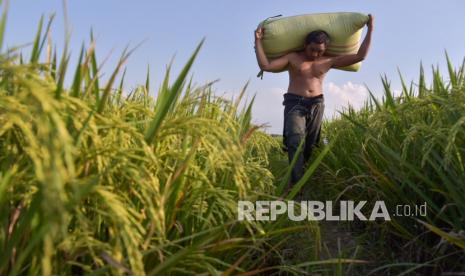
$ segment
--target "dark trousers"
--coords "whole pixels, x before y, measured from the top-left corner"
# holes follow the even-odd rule
[[[301,151],[297,158],[295,165],[292,169],[291,180],[293,185],[304,175],[304,166],[311,156],[312,150],[319,142],[324,109],[324,101],[323,94],[313,97],[304,97],[289,93],[285,93],[283,103],[284,107],[284,115],[283,142],[288,152],[289,164],[292,161],[297,151],[300,142],[304,139],[303,151]]]

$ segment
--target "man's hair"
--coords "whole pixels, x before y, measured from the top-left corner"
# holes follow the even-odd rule
[[[305,40],[305,44],[307,45],[313,42],[319,44],[323,43],[326,45],[328,44],[330,40],[329,36],[326,32],[321,30],[316,30],[318,31],[313,31],[308,34]]]

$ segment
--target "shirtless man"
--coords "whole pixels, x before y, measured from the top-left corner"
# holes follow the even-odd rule
[[[261,41],[265,30],[259,27],[255,32],[255,49],[258,63],[262,71],[276,72],[287,70],[289,74],[289,85],[287,91],[284,95],[284,117],[283,142],[288,152],[289,163],[293,160],[301,140],[305,139],[303,152],[300,153],[292,170],[291,178],[285,193],[303,176],[305,163],[309,160],[312,149],[319,141],[324,108],[324,103],[322,87],[324,78],[327,72],[332,68],[348,66],[364,60],[367,55],[371,41],[371,36],[373,28],[373,16],[369,14],[369,19],[367,23],[368,31],[357,53],[343,56],[328,56],[324,54],[330,38],[325,31],[316,31],[309,33],[304,42],[304,50],[297,52],[292,52],[276,59],[270,60],[266,57]]]

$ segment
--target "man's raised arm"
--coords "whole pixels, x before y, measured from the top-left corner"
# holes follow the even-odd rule
[[[273,60],[269,61],[263,49],[262,42],[264,31],[263,27],[259,27],[255,32],[255,50],[258,64],[261,70],[265,71],[274,72],[280,71],[285,69],[288,65],[289,61],[288,54]]]
[[[367,23],[368,29],[367,28],[367,33],[357,53],[357,54],[348,55],[340,56],[332,58],[332,67],[342,67],[351,65],[361,61],[364,60],[367,55],[371,42],[371,38],[373,27],[373,23],[374,19],[372,15],[370,13],[369,15],[369,19]]]

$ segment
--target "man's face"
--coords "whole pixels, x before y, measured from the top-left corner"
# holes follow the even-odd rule
[[[324,53],[326,49],[326,45],[323,43],[319,44],[312,42],[310,44],[306,44],[305,47],[305,53],[308,58],[312,59],[316,59],[322,56],[323,56]]]

